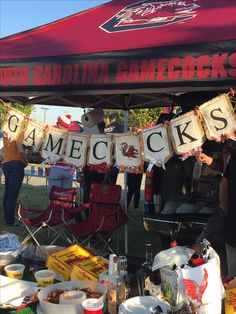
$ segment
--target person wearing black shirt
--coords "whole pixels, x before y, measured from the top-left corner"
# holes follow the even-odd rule
[[[232,276],[236,276],[236,236],[235,232],[236,228],[236,152],[234,152],[230,158],[228,164],[224,173],[224,176],[220,184],[220,205],[224,212],[226,216],[225,234],[226,251],[227,255],[228,273]]]

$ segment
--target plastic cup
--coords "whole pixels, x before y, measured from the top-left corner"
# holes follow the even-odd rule
[[[37,283],[38,283],[38,286],[42,287],[46,287],[53,284],[55,276],[55,272],[51,270],[46,269],[42,270],[36,271],[34,275]]]
[[[101,299],[89,298],[82,302],[82,305],[84,310],[84,314],[102,314],[103,306],[103,301]]]
[[[21,264],[11,264],[4,267],[5,274],[6,272],[7,277],[15,279],[22,279],[24,273],[25,265]]]

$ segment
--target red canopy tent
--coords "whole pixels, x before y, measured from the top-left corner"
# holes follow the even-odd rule
[[[171,106],[174,101],[182,105],[200,104],[219,93],[227,91],[236,84],[236,2],[231,0],[165,0],[114,0],[108,3],[37,28],[1,39],[0,44],[0,96],[2,100],[27,104],[40,104],[102,108],[125,109],[164,106]]]
[[[181,103],[193,100],[199,102],[211,98],[219,92],[226,91],[236,84],[236,2],[231,0],[187,0],[183,1],[177,0],[115,0],[98,7],[68,17],[49,24],[4,38],[0,40],[0,90],[2,99],[27,104],[42,104],[125,109],[169,105],[174,101]]]

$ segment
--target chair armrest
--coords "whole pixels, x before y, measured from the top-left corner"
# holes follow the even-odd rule
[[[90,204],[88,203],[89,204],[84,204],[80,206],[76,207],[74,207],[66,209],[69,213],[73,213],[72,214],[81,212],[85,210],[85,209],[89,209],[90,208]]]

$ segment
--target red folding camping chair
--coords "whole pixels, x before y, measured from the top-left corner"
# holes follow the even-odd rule
[[[53,240],[48,244],[52,245],[60,237],[70,243],[70,240],[67,236],[63,227],[66,224],[68,224],[72,217],[71,213],[67,210],[76,207],[77,188],[71,188],[65,189],[53,185],[49,193],[49,204],[46,209],[43,210],[30,208],[26,208],[19,204],[18,211],[18,217],[19,221],[23,223],[29,234],[25,238],[22,242],[22,245],[31,239],[37,244],[35,245],[40,245],[39,241],[36,237],[36,235],[45,235],[42,231],[46,229],[49,231],[47,235]]]
[[[87,219],[81,222],[70,224],[67,225],[67,229],[71,235],[74,242],[81,245],[87,245],[89,248],[91,244],[89,240],[93,239],[93,247],[94,249],[98,247],[98,244],[103,244],[103,249],[108,249],[110,252],[115,253],[109,244],[109,240],[112,232],[128,222],[128,217],[119,203],[121,195],[121,185],[106,185],[97,183],[93,183],[91,187],[90,202],[82,205],[76,208],[77,214],[80,210],[80,212],[89,210],[89,215]]]

